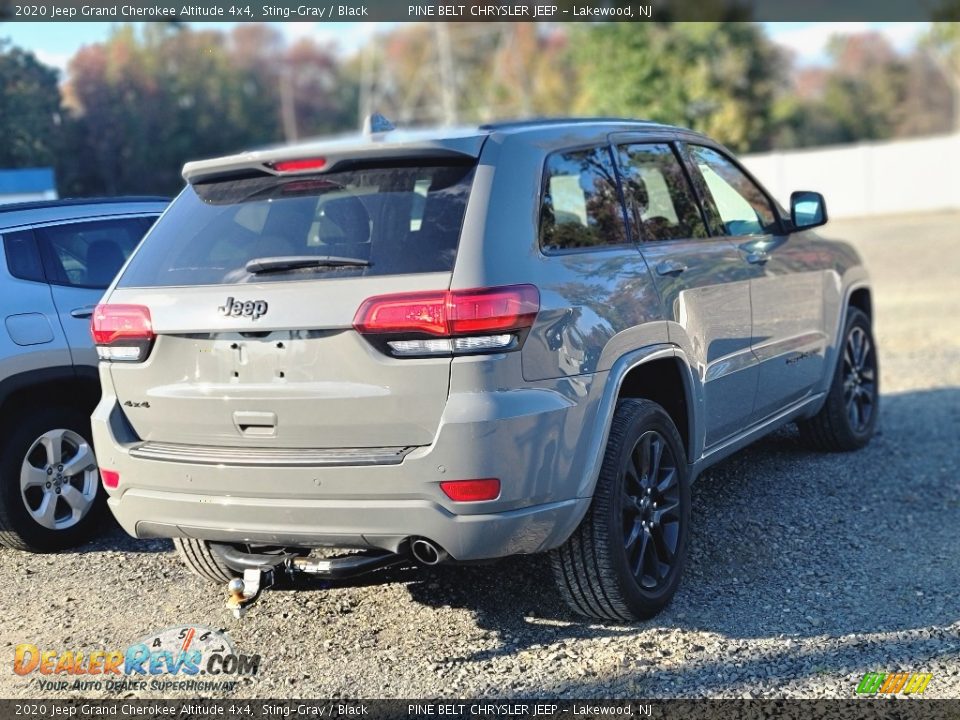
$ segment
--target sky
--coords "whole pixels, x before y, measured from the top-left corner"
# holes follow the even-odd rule
[[[877,31],[886,36],[898,50],[909,50],[927,27],[928,23],[856,22],[792,22],[788,23],[763,23],[771,37],[794,52],[798,63],[802,65],[815,65],[826,61],[825,50],[830,37],[837,34]],[[0,38],[9,37],[16,45],[33,51],[42,62],[64,70],[68,61],[81,46],[104,40],[116,23],[78,22],[49,22],[45,23],[9,23],[0,29]],[[309,36],[320,42],[334,45],[342,54],[349,54],[359,48],[385,24],[381,23],[335,23],[283,22],[275,24],[290,41]],[[236,23],[227,22],[186,23],[207,28],[228,29]]]

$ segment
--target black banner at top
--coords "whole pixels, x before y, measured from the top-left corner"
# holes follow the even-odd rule
[[[960,21],[960,0],[335,0],[270,0],[266,2],[234,0],[0,0],[0,20],[43,22],[81,21],[102,22],[190,22],[216,21],[343,22],[358,21],[411,22],[415,21],[440,22],[582,22],[615,21],[627,22],[736,20],[745,21]]]

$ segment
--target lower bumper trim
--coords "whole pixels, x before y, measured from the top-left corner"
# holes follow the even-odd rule
[[[368,466],[375,465],[398,465],[415,447],[345,448],[269,448],[223,447],[200,446],[149,441],[130,449],[131,458],[202,465],[292,467]]]

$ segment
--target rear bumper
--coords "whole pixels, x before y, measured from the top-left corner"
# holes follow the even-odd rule
[[[395,552],[412,536],[424,536],[444,548],[455,560],[474,560],[540,552],[560,546],[578,526],[591,500],[578,497],[588,456],[578,439],[593,403],[573,402],[561,393],[547,390],[524,390],[487,394],[479,403],[476,395],[449,401],[444,421],[433,444],[408,451],[398,460],[363,465],[339,464],[318,466],[217,463],[150,457],[136,451],[144,444],[133,435],[114,397],[105,394],[91,420],[100,466],[120,473],[119,487],[108,491],[110,508],[123,528],[134,537],[189,537],[222,542],[319,547],[369,547]],[[497,500],[471,503],[451,502],[439,488],[440,481],[492,477],[501,479],[501,495]]]
[[[138,490],[130,490],[117,497],[110,497],[109,505],[123,528],[136,537],[187,537],[227,542],[301,546],[366,547],[398,552],[405,540],[413,536],[425,536],[441,546],[456,560],[472,560],[538,552],[561,544],[576,525],[589,500],[571,500],[498,513],[467,515],[457,515],[427,501],[303,500],[294,501],[258,498],[233,498]]]

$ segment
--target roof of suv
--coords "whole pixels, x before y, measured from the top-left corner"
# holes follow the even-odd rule
[[[0,204],[0,227],[8,228],[17,226],[115,214],[159,213],[169,204],[170,198],[155,196],[124,196],[108,198],[76,198]]]
[[[326,167],[330,167],[341,159],[354,159],[366,156],[382,158],[407,156],[413,151],[425,157],[477,157],[486,138],[494,133],[516,135],[566,127],[586,128],[592,126],[609,126],[610,132],[638,130],[683,130],[680,128],[644,120],[605,117],[601,118],[545,118],[505,121],[465,127],[433,127],[413,129],[396,129],[381,133],[357,134],[318,138],[295,144],[279,145],[217,158],[188,162],[183,169],[183,177],[190,183],[202,181],[218,176],[229,176],[252,171],[275,172],[273,164],[291,159],[308,158],[313,154],[326,160]]]
[[[520,132],[546,126],[553,127],[557,126],[576,125],[610,124],[627,125],[631,127],[645,127],[679,129],[668,125],[647,120],[623,118],[619,117],[554,117],[550,118],[534,118],[498,121],[479,125],[478,130],[485,131]]]

